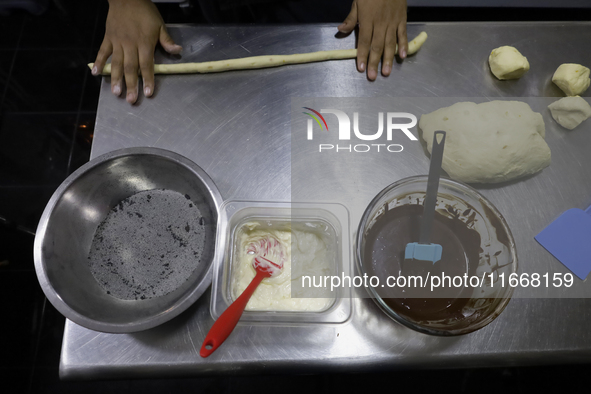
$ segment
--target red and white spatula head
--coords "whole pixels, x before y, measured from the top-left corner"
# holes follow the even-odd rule
[[[249,254],[254,254],[253,267],[258,271],[268,272],[269,276],[274,276],[279,274],[283,268],[287,257],[287,253],[284,245],[280,243],[280,241],[271,236],[265,236],[256,241],[252,242],[248,245],[247,252]]]

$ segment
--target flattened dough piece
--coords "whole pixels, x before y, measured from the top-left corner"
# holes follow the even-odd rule
[[[583,66],[578,64],[565,63],[565,64],[560,65],[553,75],[552,80],[567,96],[575,96],[580,95],[587,90],[591,83],[591,79],[589,78],[590,72],[589,68]]]
[[[208,62],[192,63],[160,64],[154,64],[154,74],[177,74],[200,73],[209,73],[235,70],[264,68],[281,66],[291,64],[297,64],[332,60],[357,58],[357,49],[349,49],[347,50],[340,50],[322,51],[307,53],[288,55],[275,55],[259,56]],[[427,38],[427,32],[422,32],[409,43],[407,55],[411,55],[417,52],[425,42]],[[102,72],[103,75],[110,75],[111,71],[111,64],[106,64]],[[94,63],[89,63],[88,67],[92,70]]]
[[[591,106],[584,99],[579,96],[573,97],[565,97],[553,103],[548,106],[551,112],[552,117],[562,126],[570,130],[575,128],[585,120],[591,117]]]
[[[545,135],[545,126],[541,114],[533,112],[527,103],[516,101],[493,101],[485,103],[461,102],[421,116],[419,124],[429,152],[431,152],[433,135],[436,130],[443,130],[447,132],[442,166],[451,178],[468,183],[497,183],[507,181],[538,172],[550,164],[551,156],[550,150],[544,139]]]
[[[500,80],[518,79],[524,75],[530,68],[528,60],[515,48],[511,46],[503,46],[493,50],[489,57],[489,65],[493,74]]]

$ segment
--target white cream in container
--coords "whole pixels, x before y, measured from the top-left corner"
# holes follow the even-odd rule
[[[350,255],[349,213],[343,205],[331,203],[240,201],[230,199],[220,206],[220,222],[216,242],[216,250],[224,256],[213,268],[211,315],[216,320],[232,303],[256,274],[252,265],[253,255],[245,256],[245,238],[266,235],[284,239],[285,250],[290,252],[288,271],[284,272],[284,282],[279,286],[280,276],[273,282],[265,278],[259,286],[259,294],[263,294],[261,301],[251,303],[242,315],[238,324],[288,326],[327,324],[340,324],[349,320],[352,314],[351,289],[343,287],[331,288],[330,283],[320,285],[320,276],[353,276]],[[316,287],[306,279],[302,284],[302,277],[316,278]],[[274,293],[270,299],[271,289]]]
[[[278,240],[287,252],[285,262],[282,270],[279,274],[263,279],[246,306],[246,310],[253,311],[301,311],[316,312],[326,310],[334,303],[334,298],[292,298],[292,282],[297,281],[301,282],[302,276],[321,277],[332,275],[334,266],[334,245],[327,244],[328,237],[323,236],[320,228],[312,226],[295,229],[288,222],[275,228],[263,226],[257,221],[251,221],[243,224],[236,233],[231,285],[233,299],[237,298],[251,282],[256,273],[253,267],[254,254],[249,253],[250,245],[257,242],[261,239],[269,236]]]

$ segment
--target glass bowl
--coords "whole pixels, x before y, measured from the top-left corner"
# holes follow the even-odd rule
[[[410,234],[413,230],[418,234],[427,182],[427,176],[418,176],[403,179],[388,186],[373,199],[366,209],[360,222],[356,242],[356,263],[361,275],[378,275],[381,284],[391,282],[392,286],[367,286],[370,295],[381,309],[392,319],[414,330],[431,335],[449,336],[469,333],[488,325],[505,309],[514,289],[506,284],[508,276],[517,271],[517,257],[514,240],[507,223],[497,209],[484,197],[474,189],[462,183],[445,178],[440,180],[436,210],[441,223],[454,220],[454,226],[443,226],[439,228],[440,239],[455,239],[462,246],[454,247],[444,247],[441,263],[448,269],[456,264],[460,273],[463,269],[467,279],[454,282],[453,272],[437,272],[437,264],[404,260],[404,248],[407,242],[418,242]],[[411,281],[408,275],[398,282],[391,277],[403,276],[405,267],[416,268],[420,262],[429,272],[423,276],[425,287]],[[397,237],[386,237],[378,242],[373,234],[385,228],[383,220],[396,220],[389,225],[396,231]],[[376,249],[386,247],[393,248],[389,260],[380,256]],[[402,218],[407,212],[417,212],[421,212],[418,216],[408,213],[408,220],[397,219],[392,212],[399,212]],[[435,277],[445,280],[447,289],[431,288],[431,284],[441,284]],[[451,254],[461,259],[449,259]],[[501,279],[504,275],[505,280],[503,288]]]

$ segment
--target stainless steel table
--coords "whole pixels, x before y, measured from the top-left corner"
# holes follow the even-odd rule
[[[563,95],[549,80],[559,64],[569,62],[591,65],[591,23],[445,23],[437,24],[412,24],[407,28],[411,38],[424,29],[430,36],[423,49],[415,56],[395,65],[391,76],[370,82],[356,70],[352,60],[206,75],[157,76],[155,97],[131,106],[111,94],[108,77],[103,81],[91,157],[124,147],[155,146],[179,152],[196,162],[214,179],[224,199],[289,201],[292,194],[290,178],[292,158],[290,127],[291,98],[413,98],[415,110],[420,106],[418,98],[479,98],[532,98],[534,111],[544,112],[548,141],[553,153],[553,164],[537,176],[519,182],[480,189],[506,217],[515,235],[522,271],[567,271],[535,242],[532,237],[561,212],[572,207],[586,208],[591,202],[591,131],[578,129],[569,134],[552,122],[544,106]],[[505,311],[490,325],[474,333],[460,337],[438,338],[417,333],[392,322],[368,299],[354,298],[352,319],[341,325],[308,327],[239,326],[221,349],[205,360],[198,355],[198,349],[213,321],[209,313],[209,291],[192,307],[177,318],[157,328],[137,334],[116,335],[93,332],[67,320],[61,356],[60,376],[67,379],[186,376],[234,371],[254,373],[273,372],[365,371],[401,367],[441,367],[514,365],[591,361],[591,303],[584,290],[574,299],[537,298],[545,295],[518,288]],[[355,37],[335,38],[335,26],[316,25],[308,26],[269,26],[229,27],[171,26],[171,36],[184,46],[183,61],[205,61],[268,54],[285,54],[354,47]],[[428,161],[417,144],[407,154],[408,163],[388,167],[372,166],[372,176],[361,170],[349,172],[347,180],[348,195],[339,197],[330,187],[323,187],[325,200],[344,200],[350,212],[351,238],[365,206],[378,191],[398,178],[427,172]],[[491,75],[486,62],[491,49],[508,44],[524,50],[532,69],[522,80],[507,82],[498,81]],[[318,188],[310,188],[310,197],[324,197]],[[176,61],[157,53],[158,62]],[[564,292],[551,297],[569,296]],[[256,154],[264,147],[265,155]],[[337,166],[326,171],[338,172]]]

